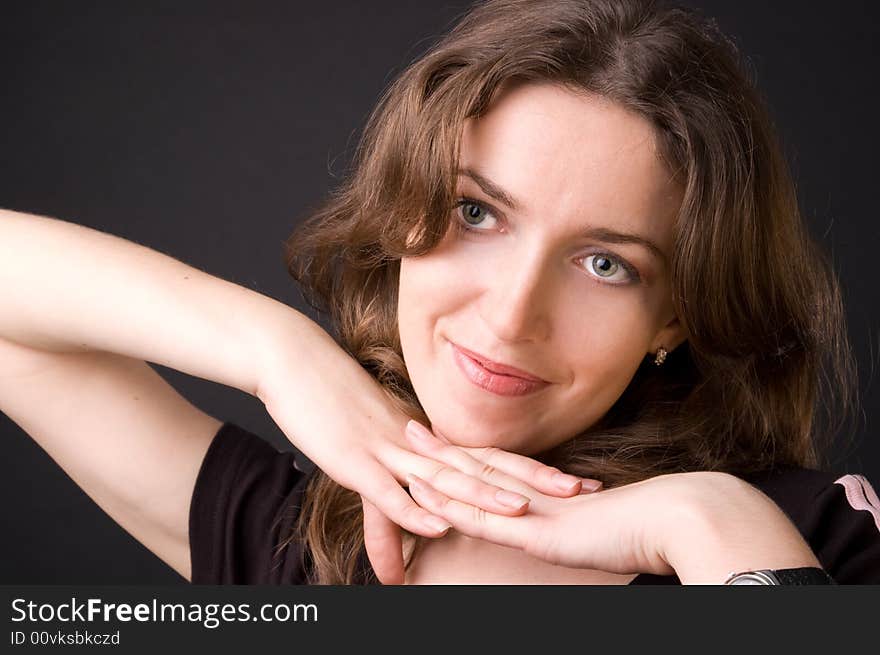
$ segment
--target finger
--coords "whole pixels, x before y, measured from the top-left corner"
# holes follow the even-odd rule
[[[531,499],[527,496],[483,481],[466,474],[448,465],[435,466],[426,478],[433,487],[447,495],[463,502],[474,505],[491,512],[509,515],[518,515],[526,512]]]
[[[603,481],[589,478],[583,478],[582,481],[582,486],[580,494],[586,494],[596,492],[603,488]]]
[[[496,513],[515,515],[525,513],[530,500],[528,496],[500,487],[463,472],[451,466],[441,466],[430,471],[426,478],[433,487],[451,497]],[[423,441],[420,434],[411,430],[406,433],[416,447],[424,450],[430,454],[437,454],[436,446],[440,440]],[[449,445],[441,452],[454,453],[459,450],[457,447]],[[419,436],[417,442],[412,440]]]
[[[456,446],[443,446],[442,450],[415,440],[412,433],[408,431],[408,436],[413,442],[414,448],[438,459],[428,459],[420,466],[410,468],[416,470],[437,489],[454,498],[496,513],[516,515],[526,512],[530,496],[506,489],[459,470],[451,465],[442,465],[443,453],[452,454],[460,451]],[[460,457],[458,461],[473,468],[475,462],[470,462],[468,456],[464,455],[464,461]],[[475,473],[485,475],[486,471],[482,470]],[[454,459],[447,456],[447,461]],[[520,487],[528,487],[520,483]]]
[[[409,421],[405,431],[409,440],[418,452],[442,461],[467,474],[484,480],[491,481],[500,487],[516,490],[530,497],[529,489],[533,489],[549,495],[565,497],[579,494],[582,489],[581,478],[563,473],[557,468],[548,466],[531,458],[492,447],[482,448],[466,448],[445,444],[435,437],[427,428],[415,421]],[[518,482],[518,486],[511,486],[514,480]],[[525,490],[521,487],[523,483],[528,486]]]
[[[602,487],[602,481],[589,478],[583,478],[565,473],[556,467],[550,466],[529,457],[494,447],[464,448],[465,453],[484,465],[488,465],[513,477],[523,480],[540,492],[557,497],[565,497],[597,491]]]
[[[437,438],[441,441],[446,444],[451,444],[452,442],[436,428],[432,427],[430,432]]]
[[[450,498],[416,475],[408,474],[407,479],[411,494],[422,506],[434,513],[447,519],[457,531],[463,534],[513,548],[523,550],[528,532],[536,529],[534,523],[535,515],[527,515],[512,517],[495,514],[469,504]]]
[[[373,481],[368,491],[361,493],[389,519],[412,533],[433,538],[443,536],[451,526],[449,522],[431,513],[416,503],[384,466],[372,459],[362,463],[362,474]]]
[[[401,535],[399,526],[385,516],[373,503],[361,496],[363,508],[363,526],[365,546],[369,560],[376,575],[380,582],[385,585],[399,585],[404,583],[404,567]]]

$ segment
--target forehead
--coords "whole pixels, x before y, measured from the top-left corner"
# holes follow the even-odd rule
[[[671,224],[680,204],[681,192],[659,155],[654,127],[645,118],[601,96],[573,91],[553,83],[527,83],[502,89],[493,101],[488,112],[479,118],[466,121],[462,135],[460,167],[475,169],[509,192],[522,204],[524,213],[549,212],[579,228],[592,225],[626,227],[650,234],[666,244],[671,238]]]

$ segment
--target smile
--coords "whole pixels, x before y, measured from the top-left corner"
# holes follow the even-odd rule
[[[489,392],[501,396],[520,396],[532,393],[548,387],[550,383],[542,380],[530,379],[502,373],[491,371],[450,341],[453,357],[459,369],[469,381],[476,386]]]

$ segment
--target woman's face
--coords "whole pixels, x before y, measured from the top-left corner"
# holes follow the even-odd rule
[[[457,197],[465,200],[453,210],[450,231],[434,250],[425,255],[401,260],[398,317],[403,354],[415,391],[436,432],[462,446],[493,446],[524,454],[535,454],[569,439],[601,418],[624,391],[642,361],[662,345],[670,352],[686,338],[672,310],[669,263],[675,219],[682,197],[657,153],[653,129],[646,120],[598,96],[576,94],[555,83],[521,85],[503,90],[487,114],[466,124],[462,138]],[[495,375],[461,354],[460,348],[532,375],[544,382],[529,383],[518,377]]]

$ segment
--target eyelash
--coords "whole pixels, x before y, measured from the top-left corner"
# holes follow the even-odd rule
[[[462,197],[457,200],[455,205],[456,215],[456,226],[460,232],[474,233],[482,235],[488,230],[482,230],[470,226],[460,215],[459,209],[465,205],[473,205],[478,207],[493,216],[495,216],[494,210],[489,205],[471,198],[466,197]],[[579,259],[584,260],[591,256],[601,256],[612,260],[617,263],[626,271],[630,278],[628,282],[599,282],[614,285],[623,285],[636,284],[640,282],[641,278],[637,270],[627,261],[612,253],[600,251],[587,254]],[[591,277],[601,281],[602,277],[593,275]]]

